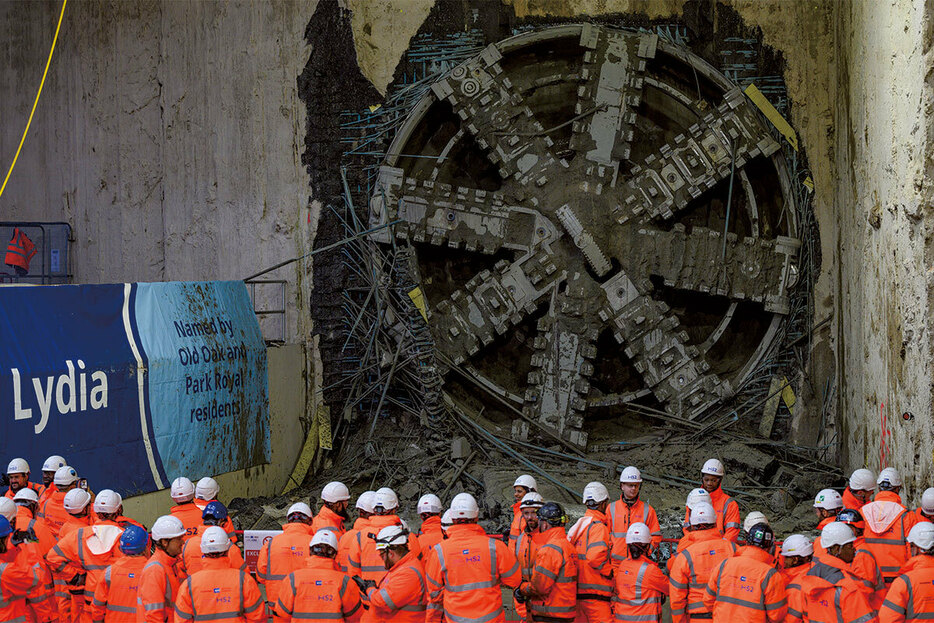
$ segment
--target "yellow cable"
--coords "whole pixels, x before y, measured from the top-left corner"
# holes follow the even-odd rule
[[[67,0],[63,0],[61,11],[50,51],[40,85],[22,137],[9,170],[0,189],[0,195],[1,197],[12,173],[12,172],[24,143],[34,115],[44,84],[51,62],[64,14]]]

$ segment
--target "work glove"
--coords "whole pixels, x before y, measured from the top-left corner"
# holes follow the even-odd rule
[[[509,545],[509,539],[511,527],[507,527],[503,532],[501,536],[502,536],[502,539],[505,544]]]
[[[74,587],[69,589],[69,593],[76,596],[83,595],[87,574],[83,573],[81,574],[77,574],[67,582],[68,585]]]
[[[361,592],[365,594],[366,590],[366,586],[365,581],[361,578],[357,576],[351,576],[351,578],[357,585]]]
[[[520,587],[516,587],[513,592],[514,598],[517,603],[524,603],[529,599],[520,591]]]

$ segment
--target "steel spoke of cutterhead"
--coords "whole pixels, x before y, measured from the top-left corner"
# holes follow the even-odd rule
[[[412,241],[488,254],[492,254],[502,249],[529,254],[537,247],[551,242],[561,235],[555,225],[537,210],[525,207],[506,205],[502,194],[453,186],[447,184],[404,177],[401,169],[383,166],[380,171],[379,184],[382,192],[378,194],[371,212],[371,223],[400,220],[407,225],[395,227],[395,235]]]
[[[632,219],[666,219],[685,209],[689,203],[730,175],[731,165],[731,154],[735,154],[736,169],[742,168],[750,159],[760,156],[770,156],[780,147],[737,86],[726,93],[722,104],[645,159],[641,164],[634,166],[628,179],[622,189],[622,198],[615,217],[622,224]]]
[[[550,177],[567,168],[567,163],[555,157],[551,150],[553,141],[544,133],[545,129],[525,103],[522,96],[502,70],[500,63],[502,56],[495,44],[489,46],[478,56],[454,68],[450,74],[432,86],[432,91],[439,99],[448,101],[461,119],[462,126],[471,134],[493,163],[497,165],[504,179],[514,178],[523,186],[540,187],[546,185]]]

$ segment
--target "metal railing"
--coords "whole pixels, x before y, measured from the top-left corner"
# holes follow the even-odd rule
[[[4,263],[0,263],[0,284],[29,284],[42,285],[71,283],[73,279],[70,260],[70,248],[72,240],[72,230],[70,224],[63,222],[48,222],[12,221],[0,223],[0,254],[5,257],[7,247],[16,227],[25,233],[36,247],[36,254],[31,260],[28,273],[22,276],[18,275],[14,269]]]

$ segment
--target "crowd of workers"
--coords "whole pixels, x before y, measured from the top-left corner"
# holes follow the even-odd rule
[[[934,488],[924,491],[921,507],[912,512],[902,504],[899,472],[856,469],[842,494],[830,488],[818,492],[814,503],[820,536],[813,542],[801,534],[789,535],[779,547],[765,514],[753,510],[742,524],[737,503],[721,489],[724,465],[713,458],[702,467],[701,485],[687,496],[682,538],[665,566],[655,562],[662,535],[656,511],[640,497],[643,479],[635,466],[622,470],[619,499],[612,501],[605,485],[592,481],[583,491],[584,516],[571,526],[561,505],[543,499],[532,476],[522,475],[514,482],[513,522],[507,535],[488,536],[478,524],[479,506],[469,493],[456,494],[446,511],[437,495],[425,494],[416,503],[421,525],[415,532],[398,516],[399,500],[390,488],[364,492],[355,499],[356,520],[350,523],[350,492],[342,482],[325,485],[317,514],[302,501],[289,507],[283,532],[263,543],[253,579],[236,544],[238,539],[213,479],[176,478],[170,492],[174,506],[148,529],[124,515],[121,496],[108,489],[93,495],[64,457],[52,456],[42,465],[42,485],[31,482],[28,462],[15,458],[8,466],[9,489],[0,500],[0,623],[233,622],[336,621],[446,623],[504,622],[504,587],[511,589],[516,612],[522,620],[550,623],[660,622],[663,604],[670,599],[672,621],[860,623],[933,620],[934,612]]]

